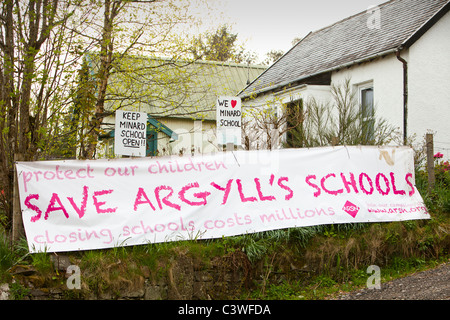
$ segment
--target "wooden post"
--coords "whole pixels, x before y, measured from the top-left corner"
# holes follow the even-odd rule
[[[434,151],[433,134],[426,133],[426,146],[427,162],[428,182],[428,190],[429,194],[434,188],[435,182],[434,159]]]
[[[20,238],[20,237],[24,235],[24,229],[23,225],[22,214],[20,204],[18,184],[18,177],[15,165],[16,160],[21,162],[22,158],[21,154],[15,154],[14,159],[14,178],[13,201],[13,205],[12,228],[12,243],[17,242]]]

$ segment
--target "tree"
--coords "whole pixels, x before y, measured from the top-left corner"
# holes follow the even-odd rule
[[[181,0],[162,1],[114,0],[5,0],[0,5],[0,211],[2,224],[7,228],[11,227],[13,212],[14,161],[43,160],[58,157],[73,157],[73,151],[76,146],[85,158],[94,158],[101,122],[105,116],[105,105],[109,99],[107,89],[111,74],[118,61],[129,54],[152,55],[172,55],[168,65],[185,53],[179,49],[185,47],[186,34],[177,29],[179,25],[192,22],[185,13],[188,2]],[[83,59],[95,52],[99,58],[94,75],[89,67],[89,61]],[[83,131],[77,127],[82,122]]]
[[[110,74],[113,58],[115,39],[113,32],[117,17],[129,2],[130,1],[104,0],[103,7],[103,26],[100,40],[99,38],[100,53],[99,51],[100,64],[97,75],[96,96],[94,113],[91,118],[88,135],[89,139],[88,143],[82,145],[82,147],[87,146],[82,149],[82,158],[94,158],[98,135],[100,130],[101,122],[104,116],[104,110],[106,91]],[[131,41],[137,41],[140,36],[139,34],[136,39]]]
[[[36,160],[43,152],[48,151],[48,142],[57,127],[56,123],[59,119],[59,112],[67,103],[66,94],[67,84],[71,83],[71,72],[74,62],[69,53],[74,39],[73,34],[66,27],[74,13],[75,8],[80,4],[82,0],[34,0],[24,1],[5,0],[0,6],[0,144],[0,188],[2,192],[0,211],[3,211],[6,217],[3,221],[7,227],[11,221],[12,213],[12,200],[14,173],[13,166],[15,160]]]
[[[92,23],[92,31],[96,36],[82,35],[93,49],[98,49],[89,54],[92,60],[91,70],[94,74],[95,80],[95,99],[91,117],[86,129],[79,138],[79,147],[81,158],[90,159],[95,157],[98,143],[98,138],[102,133],[102,126],[103,120],[117,109],[123,106],[119,101],[146,99],[141,95],[135,95],[136,90],[131,90],[125,94],[109,91],[111,78],[119,79],[124,76],[129,77],[139,82],[138,74],[145,72],[153,74],[160,74],[164,71],[166,66],[181,68],[191,62],[179,63],[182,58],[186,58],[187,54],[186,33],[178,26],[193,23],[192,17],[188,14],[187,9],[188,2],[175,0],[165,1],[104,0],[93,10],[102,15],[103,22],[100,28]],[[136,64],[130,57],[139,57],[164,61],[156,66],[144,66],[140,63]],[[115,86],[115,90],[126,87],[125,82],[123,85]]]
[[[267,53],[266,54],[266,58],[263,63],[267,65],[270,65],[276,61],[282,56],[284,55],[284,51],[280,50],[272,50]]]
[[[199,59],[213,61],[229,61],[239,63],[253,63],[257,60],[253,53],[245,52],[243,47],[236,43],[238,35],[231,32],[231,27],[227,25],[220,26],[213,34],[208,32],[193,39],[193,43],[190,50],[195,60]]]
[[[294,46],[298,43],[304,38],[301,37],[295,37],[291,42],[292,46]]]
[[[303,111],[302,105],[296,102],[286,105],[282,104],[278,98],[274,98],[273,101],[267,102],[267,106],[251,107],[245,108],[242,118],[242,130],[244,139],[245,149],[272,149],[280,147],[280,139],[285,135],[298,128],[303,124],[305,115]]]
[[[71,116],[70,114],[69,130],[67,133],[67,139],[72,142],[67,146],[72,152],[75,157],[80,158],[86,158],[86,153],[85,143],[87,143],[85,136],[91,122],[90,121],[96,101],[95,90],[95,80],[91,75],[88,59],[84,58],[77,77],[76,84],[71,95],[73,98],[73,105],[70,110]],[[97,139],[95,135],[90,135],[92,138]]]

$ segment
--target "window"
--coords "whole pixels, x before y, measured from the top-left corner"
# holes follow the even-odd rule
[[[365,141],[368,142],[374,139],[374,129],[375,123],[374,114],[375,116],[374,109],[374,92],[373,87],[369,87],[365,86],[367,87],[360,88],[361,113],[362,119],[362,135]]]
[[[292,148],[300,148],[305,146],[305,135],[303,123],[304,118],[303,101],[302,99],[289,102],[286,106],[286,124],[288,128],[286,135],[286,146]]]

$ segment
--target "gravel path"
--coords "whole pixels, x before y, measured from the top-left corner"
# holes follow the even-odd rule
[[[343,294],[336,298],[338,300],[450,300],[450,261],[435,268],[413,274],[407,277],[401,278],[385,283],[381,282],[381,289],[370,289],[366,288],[358,291]]]

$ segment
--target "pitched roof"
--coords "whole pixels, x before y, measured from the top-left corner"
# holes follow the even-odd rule
[[[155,118],[170,117],[194,119],[215,120],[216,101],[218,96],[235,96],[250,82],[268,68],[263,65],[253,65],[213,61],[177,61],[156,57],[126,56],[116,62],[115,66],[116,70],[110,76],[105,108],[109,111],[121,108],[128,110],[139,110],[148,113]],[[92,69],[91,76],[95,76],[99,61],[95,52],[86,56]]]
[[[195,69],[194,85],[195,89],[182,105],[185,110],[190,110],[194,113],[201,110],[197,117],[202,117],[209,120],[216,120],[216,101],[219,96],[235,96],[250,82],[256,78],[267,69],[267,66],[261,65],[255,65],[241,64],[226,62],[202,61],[198,61],[191,67]],[[174,113],[168,113],[168,116],[174,116]]]
[[[443,15],[450,10],[450,0],[392,0],[378,6],[380,15],[380,28],[368,28],[368,21],[373,13],[368,10],[349,17],[324,28],[310,33],[299,42],[248,86],[240,92],[239,96],[244,97],[282,87],[309,77],[330,71],[334,68],[350,65],[365,59],[387,54],[401,47],[409,46],[439,19]]]

